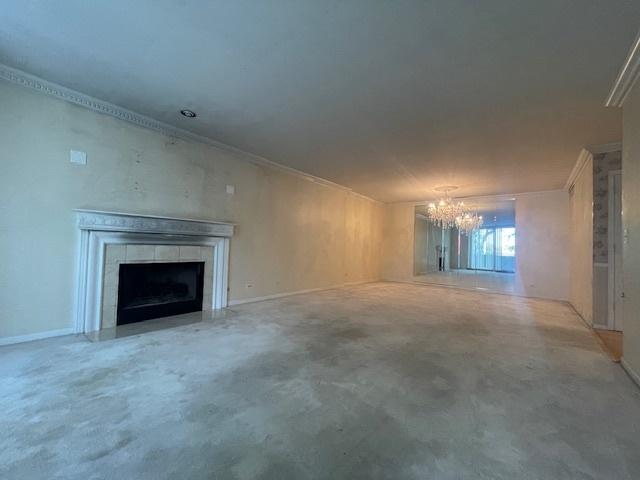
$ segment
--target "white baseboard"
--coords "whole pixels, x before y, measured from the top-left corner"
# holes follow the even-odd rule
[[[353,286],[377,282],[381,280],[367,280],[365,281],[351,282],[325,287],[286,292],[264,296],[248,298],[248,299],[233,300],[229,301],[229,306],[233,306],[262,301],[276,299],[296,295],[316,292],[329,290],[351,286]]]
[[[622,367],[629,376],[636,384],[639,388],[640,386],[640,375],[626,362],[624,358],[622,358],[621,361],[621,365]]]
[[[479,287],[469,287],[440,283],[434,283],[420,280],[408,279],[385,278],[379,281],[387,282],[408,284],[439,288],[446,288],[481,293],[485,293],[495,295],[503,295],[521,298],[557,302],[570,305],[569,300],[567,299],[527,295],[520,293],[495,290]]]
[[[285,297],[295,295],[335,289],[345,287],[377,282],[378,280],[367,280],[365,281],[351,282],[330,286],[282,293],[259,297],[253,297],[248,299],[236,300],[229,301],[229,306],[238,305]],[[73,327],[18,336],[6,337],[0,337],[0,346],[10,345],[54,337],[73,334],[76,333]]]
[[[75,330],[71,327],[62,329],[53,330],[24,335],[0,338],[0,346],[8,345],[27,342],[31,341],[60,336],[73,334]]]

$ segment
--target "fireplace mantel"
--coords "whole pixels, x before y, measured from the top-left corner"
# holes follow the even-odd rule
[[[234,232],[234,224],[226,222],[199,220],[160,216],[142,215],[127,213],[80,209],[75,209],[78,226],[81,230],[112,231],[144,233],[190,235],[224,237],[231,237]]]
[[[227,307],[227,294],[229,259],[229,243],[234,231],[235,224],[225,222],[189,219],[160,216],[140,215],[131,213],[76,209],[75,213],[80,235],[77,275],[78,280],[77,287],[76,332],[81,333],[93,332],[101,329],[106,248],[108,245],[143,246],[176,246],[181,249],[190,246],[196,246],[208,250],[207,257],[211,258],[212,263],[211,274],[205,278],[205,284],[210,293],[211,302],[207,309],[218,309]]]

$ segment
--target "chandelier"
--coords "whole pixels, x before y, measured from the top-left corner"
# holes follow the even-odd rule
[[[440,227],[446,229],[453,228],[456,224],[456,219],[465,215],[464,203],[455,201],[449,196],[448,192],[456,189],[457,187],[452,186],[438,187],[435,191],[444,192],[444,197],[440,199],[438,203],[430,203],[427,210],[428,216],[431,222]]]
[[[467,212],[462,215],[456,218],[455,223],[460,232],[468,235],[474,230],[480,228],[483,223],[483,217],[479,215],[475,212]]]

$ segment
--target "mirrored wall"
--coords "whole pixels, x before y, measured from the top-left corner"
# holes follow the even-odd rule
[[[430,214],[428,205],[416,205],[415,210],[414,253],[414,275],[416,281],[469,288],[476,288],[512,294],[515,290],[516,257],[517,253],[515,210],[515,199],[485,199],[464,199],[465,210],[482,217],[481,226],[468,231],[455,225],[449,228],[441,227]]]

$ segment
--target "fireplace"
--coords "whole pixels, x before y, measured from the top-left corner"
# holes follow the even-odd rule
[[[198,311],[203,309],[203,291],[205,262],[176,262],[174,263],[128,263],[119,265],[119,274],[116,324],[120,325],[138,322],[145,320]]]
[[[77,303],[75,332],[80,333],[91,333],[114,328],[119,324],[195,310],[207,312],[227,307],[229,255],[229,244],[235,228],[232,223],[90,210],[75,210],[80,231],[79,254],[77,265]],[[204,262],[204,268],[196,274],[195,289],[193,275],[186,290],[182,287],[158,302],[148,302],[138,298],[138,304],[129,303],[133,299],[126,297],[136,289],[126,288],[127,294],[120,286],[120,268],[127,269],[124,265],[139,264],[151,265],[171,262],[183,264]],[[147,311],[145,303],[159,303]],[[141,297],[159,296],[142,291]],[[135,280],[133,286],[137,288],[139,282]]]

